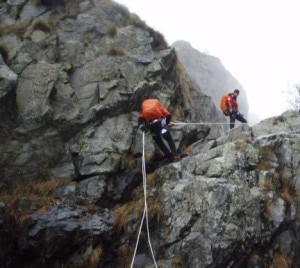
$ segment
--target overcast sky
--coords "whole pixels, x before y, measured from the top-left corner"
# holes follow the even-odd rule
[[[249,103],[250,113],[255,114],[261,119],[281,114],[285,110],[289,108],[287,91],[291,91],[295,84],[300,84],[300,34],[299,30],[300,22],[300,0],[178,0],[117,0],[117,2],[127,7],[131,13],[135,13],[153,29],[163,34],[169,45],[178,40],[184,40],[190,43],[196,49],[219,58],[225,67],[239,82],[246,92]]]

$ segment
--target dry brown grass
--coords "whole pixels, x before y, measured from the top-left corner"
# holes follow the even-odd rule
[[[271,169],[272,167],[272,158],[273,160],[275,156],[276,158],[274,151],[272,149],[265,147],[264,147],[260,149],[260,160],[257,166],[257,170],[260,171],[266,171]]]
[[[70,183],[69,178],[64,180],[46,181],[21,181],[15,182],[10,185],[4,189],[0,193],[0,201],[5,203],[7,207],[5,208],[4,222],[7,224],[15,224],[20,225],[24,223],[29,217],[28,213],[33,210],[38,210],[42,213],[43,211],[47,211],[48,206],[52,204],[55,200],[52,195],[53,191],[59,187]],[[25,203],[26,204],[22,206],[21,203]]]
[[[132,214],[139,214],[143,213],[143,200],[138,200],[140,201],[131,201],[123,205],[119,208],[117,209],[116,214],[116,228],[119,233],[126,230],[127,224],[128,226],[129,216]]]
[[[50,32],[55,29],[58,22],[58,20],[50,19],[38,19],[33,22],[32,30],[40,30],[46,32]]]
[[[178,256],[172,259],[172,267],[175,268],[183,268],[185,267],[184,262],[182,258],[183,257]]]
[[[100,267],[99,264],[100,264],[103,257],[103,249],[100,245],[98,246],[92,250],[91,254],[88,257],[88,263],[90,268],[99,267]]]
[[[153,39],[153,42],[151,44],[152,49],[155,51],[159,51],[164,50],[169,48],[169,47],[163,35],[160,33],[156,31],[151,28],[149,28],[150,35]]]
[[[297,192],[293,187],[291,179],[291,175],[289,171],[287,169],[283,169],[279,174],[281,183],[281,194],[284,201],[289,205],[295,200],[297,200]]]
[[[149,162],[153,159],[154,155],[152,151],[147,151],[146,149],[145,154],[145,161],[148,162]]]
[[[262,261],[262,259],[258,252],[254,251],[254,253],[253,251],[249,259],[249,265],[252,267],[260,267],[259,265]]]
[[[158,223],[160,219],[163,215],[163,211],[164,213],[163,207],[160,201],[160,200],[154,198],[150,198],[149,200],[148,198],[148,209],[149,219],[150,219],[156,218]]]
[[[122,16],[126,21],[130,19],[130,13],[128,9],[124,6],[120,4],[110,1],[109,0],[109,5],[118,13],[122,15]]]
[[[274,209],[271,203],[267,203],[265,206],[265,211],[268,215],[272,215],[274,213]]]
[[[273,257],[272,263],[272,267],[275,268],[290,268],[291,266],[291,259],[288,255],[280,253],[275,253]]]
[[[116,35],[117,31],[117,27],[115,26],[113,26],[109,28],[106,33],[110,38],[114,38]]]
[[[123,231],[126,231],[126,229],[131,217],[129,216],[135,215],[134,219],[135,218],[141,219],[140,218],[144,211],[144,200],[145,199],[142,198],[135,200],[126,203],[119,208],[117,209],[115,217],[116,227],[117,232],[120,233]],[[163,207],[161,203],[158,199],[152,197],[147,199],[147,203],[148,213],[149,220],[156,219],[158,223],[160,219],[163,215]]]
[[[85,267],[91,268],[95,268],[102,267],[101,265],[103,260],[104,252],[103,246],[101,245],[97,245],[89,252],[80,252],[81,254],[80,253],[81,258],[74,263],[72,263],[72,267],[77,268],[87,268]],[[59,262],[52,267],[61,267],[61,263],[60,265]]]
[[[246,144],[245,140],[237,140],[235,143],[235,150],[241,150],[247,147],[247,142]]]
[[[276,186],[273,182],[272,179],[267,179],[263,182],[262,189],[264,191],[275,191],[277,187]]]
[[[133,18],[131,16],[131,21],[130,19],[129,24],[142,29],[149,32],[150,35],[153,39],[151,46],[154,51],[158,51],[166,49],[169,47],[163,35],[147,25],[145,22],[139,19]]]
[[[150,173],[148,174],[147,175],[147,187],[149,187],[151,189],[156,186],[158,186],[156,185],[160,182],[158,181],[157,180],[157,175],[154,173]]]
[[[285,184],[284,182],[283,188],[282,197],[285,202],[290,205],[292,202],[294,198],[292,194],[291,193],[291,187],[290,183],[286,182]]]
[[[95,212],[96,209],[96,205],[93,203],[87,203],[89,204],[85,204],[84,207],[86,211],[86,212],[91,213]]]
[[[125,165],[127,170],[128,169],[132,172],[134,173],[141,172],[141,168],[140,161],[137,161],[133,154],[132,153],[128,153],[124,156],[123,161],[124,167]]]
[[[7,24],[0,25],[0,36],[3,36],[9,34],[14,34],[20,38],[20,39],[24,39],[24,36],[30,24],[28,23],[19,23],[21,24],[5,25]]]
[[[121,245],[118,249],[118,263],[120,268],[125,268],[130,267],[131,261],[132,261],[132,257],[134,252],[134,247],[131,247],[127,245]]]
[[[113,56],[124,56],[126,53],[125,49],[119,46],[113,46],[109,48],[108,55]]]

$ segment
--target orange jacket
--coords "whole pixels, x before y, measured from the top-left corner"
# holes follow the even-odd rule
[[[238,108],[238,104],[236,98],[233,94],[229,94],[227,100],[228,106],[230,107],[238,109],[236,108]]]
[[[170,116],[170,112],[164,107],[161,104],[157,99],[147,99],[142,102],[142,110],[140,114],[140,117],[145,120],[149,123],[156,119],[160,119],[164,117],[168,117]]]

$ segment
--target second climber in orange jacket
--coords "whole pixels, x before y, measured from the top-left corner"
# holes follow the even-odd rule
[[[238,108],[237,98],[239,94],[239,90],[237,89],[235,89],[233,93],[229,93],[227,99],[227,104],[228,114],[230,118],[230,129],[234,128],[235,122],[235,120],[237,120],[243,123],[247,123],[247,121],[239,111]]]
[[[160,103],[158,99],[147,99],[142,102],[141,108],[141,112],[138,119],[138,124],[142,131],[146,131],[149,130],[153,138],[153,139],[164,154],[168,162],[178,161],[180,158],[178,157],[176,147],[168,127],[171,121],[171,115],[169,111]],[[168,148],[164,142],[163,139],[168,143]]]

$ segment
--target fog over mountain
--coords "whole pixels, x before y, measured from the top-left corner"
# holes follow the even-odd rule
[[[248,102],[247,95],[243,87],[237,80],[222,64],[221,60],[214,56],[209,55],[200,52],[191,46],[189,42],[180,40],[173,43],[172,45],[175,49],[178,57],[191,77],[198,85],[201,89],[204,92],[208,95],[211,96],[217,108],[219,109],[220,100],[222,95],[228,93],[233,92],[234,89],[240,89],[240,94],[238,98],[239,108],[241,113],[252,122],[257,122],[257,119],[253,118],[249,118],[249,106]]]

